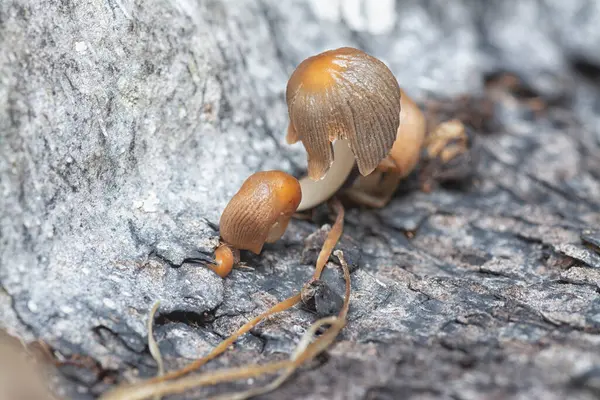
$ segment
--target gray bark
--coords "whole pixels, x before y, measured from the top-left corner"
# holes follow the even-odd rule
[[[157,371],[146,346],[145,318],[154,300],[161,299],[156,335],[170,369],[202,355],[251,316],[298,290],[311,274],[314,242],[304,240],[322,226],[309,221],[293,221],[281,242],[266,247],[260,256],[242,256],[253,271],[237,269],[224,281],[205,268],[182,263],[184,259],[212,249],[219,239],[214,227],[224,206],[246,177],[257,170],[276,169],[297,173],[306,165],[301,146],[286,146],[284,136],[287,120],[284,93],[288,75],[303,58],[324,50],[347,45],[361,48],[388,63],[401,85],[418,100],[464,94],[484,96],[484,76],[504,69],[518,73],[551,108],[537,117],[521,103],[497,106],[498,130],[478,135],[480,162],[474,182],[460,188],[439,188],[429,194],[413,191],[399,195],[383,210],[349,209],[341,247],[361,261],[352,276],[353,292],[349,324],[327,356],[296,375],[268,399],[500,398],[593,399],[600,392],[600,244],[600,29],[600,7],[596,1],[516,0],[497,2],[396,1],[394,14],[361,19],[348,10],[336,16],[310,2],[269,0],[38,2],[3,0],[0,11],[0,326],[28,340],[41,339],[66,358],[80,354],[86,362],[80,367],[61,367],[55,385],[60,396],[87,399],[134,375],[151,376]],[[254,329],[235,349],[208,367],[268,359],[290,352],[315,315],[296,308]],[[330,268],[325,277],[339,291],[343,285],[339,271]],[[232,384],[208,391],[232,390]]]

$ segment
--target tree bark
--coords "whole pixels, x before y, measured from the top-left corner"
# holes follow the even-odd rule
[[[284,143],[287,115],[284,97],[287,78],[302,58],[340,46],[356,46],[387,62],[403,88],[422,104],[434,98],[456,109],[457,95],[490,98],[489,77],[505,71],[516,73],[523,83],[520,91],[494,100],[495,117],[475,129],[479,165],[470,184],[438,187],[430,193],[411,190],[398,194],[384,210],[349,209],[341,247],[356,260],[349,324],[323,361],[294,375],[290,383],[263,398],[360,399],[432,398],[596,398],[599,392],[600,274],[600,33],[600,8],[595,1],[512,0],[494,3],[429,1],[365,2],[361,13],[349,3],[265,0],[42,2],[11,0],[0,3],[0,325],[14,335],[47,343],[57,356],[80,361],[58,368],[54,387],[60,397],[88,399],[129,378],[157,373],[148,349],[145,322],[153,302],[161,300],[155,333],[169,369],[203,355],[250,317],[296,291],[309,278],[325,217],[316,222],[294,220],[281,241],[266,247],[260,256],[242,254],[251,270],[237,269],[224,280],[201,266],[184,263],[184,259],[212,251],[219,239],[215,224],[227,202],[251,173],[272,168],[300,174],[307,162],[301,146]],[[211,367],[275,358],[277,352],[289,353],[315,316],[297,308],[257,327]],[[331,267],[324,277],[341,294],[341,273]],[[205,393],[223,392],[238,386],[224,386]]]

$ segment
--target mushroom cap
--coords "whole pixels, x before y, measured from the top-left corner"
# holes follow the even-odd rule
[[[397,81],[393,74],[383,62],[355,48],[346,47],[324,52],[306,59],[299,65],[290,78],[286,91],[286,98],[290,120],[287,137],[287,141],[291,144],[301,140],[308,154],[308,174],[311,179],[318,180],[325,176],[334,160],[331,142],[337,139],[347,139],[358,164],[359,172],[364,176],[370,174],[387,155],[393,146],[400,121],[400,89]]]
[[[378,169],[382,171],[392,171],[403,177],[407,176],[413,171],[419,160],[426,133],[427,125],[425,117],[417,104],[401,89],[401,102],[400,125],[397,132],[396,140],[386,160],[379,165]]]
[[[221,215],[220,222],[220,233],[223,240],[230,245],[238,249],[249,250],[257,254],[260,253],[273,225],[287,223],[296,210],[302,198],[300,185],[297,179],[290,175],[281,171],[263,171],[255,173],[246,179],[239,190],[232,198]]]

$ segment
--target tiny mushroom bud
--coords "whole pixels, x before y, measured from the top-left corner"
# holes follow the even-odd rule
[[[265,171],[255,173],[248,178],[230,201],[223,212],[220,221],[220,233],[223,241],[235,249],[248,250],[256,254],[260,253],[265,242],[272,243],[279,239],[285,231],[291,217],[296,211],[302,197],[301,187],[297,179],[281,171]]]
[[[428,159],[438,158],[442,163],[446,163],[459,154],[466,152],[468,149],[469,139],[464,125],[459,119],[454,119],[442,123],[435,127],[428,137],[425,146],[426,155]]]
[[[302,180],[303,193],[312,201],[300,204],[299,211],[309,208],[327,199],[341,186],[351,171],[356,160],[360,174],[365,176],[373,172],[392,149],[400,122],[401,96],[399,85],[393,74],[383,62],[357,49],[346,47],[324,52],[304,60],[291,76],[286,89],[286,98],[290,120],[288,128],[287,141],[291,144],[301,140],[308,154],[308,177],[320,185],[308,185],[309,180]],[[320,192],[320,200],[313,204],[317,199],[312,192]],[[325,181],[328,172],[333,172],[335,176]],[[332,143],[336,140],[341,143],[333,148]],[[334,167],[338,160],[342,165]]]
[[[428,135],[425,140],[423,152],[424,162],[420,175],[421,187],[426,192],[431,191],[434,183],[468,181],[476,171],[478,159],[478,155],[474,145],[474,139],[473,132],[465,127],[463,122],[457,119],[453,119],[439,124]]]
[[[221,277],[224,278],[230,273],[234,265],[239,262],[239,250],[232,248],[226,244],[221,244],[215,251],[215,264],[208,265],[208,267]]]

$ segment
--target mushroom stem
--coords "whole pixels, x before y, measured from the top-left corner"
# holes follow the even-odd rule
[[[302,199],[296,211],[303,211],[314,207],[324,202],[333,196],[342,186],[354,167],[355,163],[355,158],[350,148],[347,140],[338,139],[333,145],[334,160],[328,172],[321,180],[315,181],[306,176],[299,180],[302,192]]]

